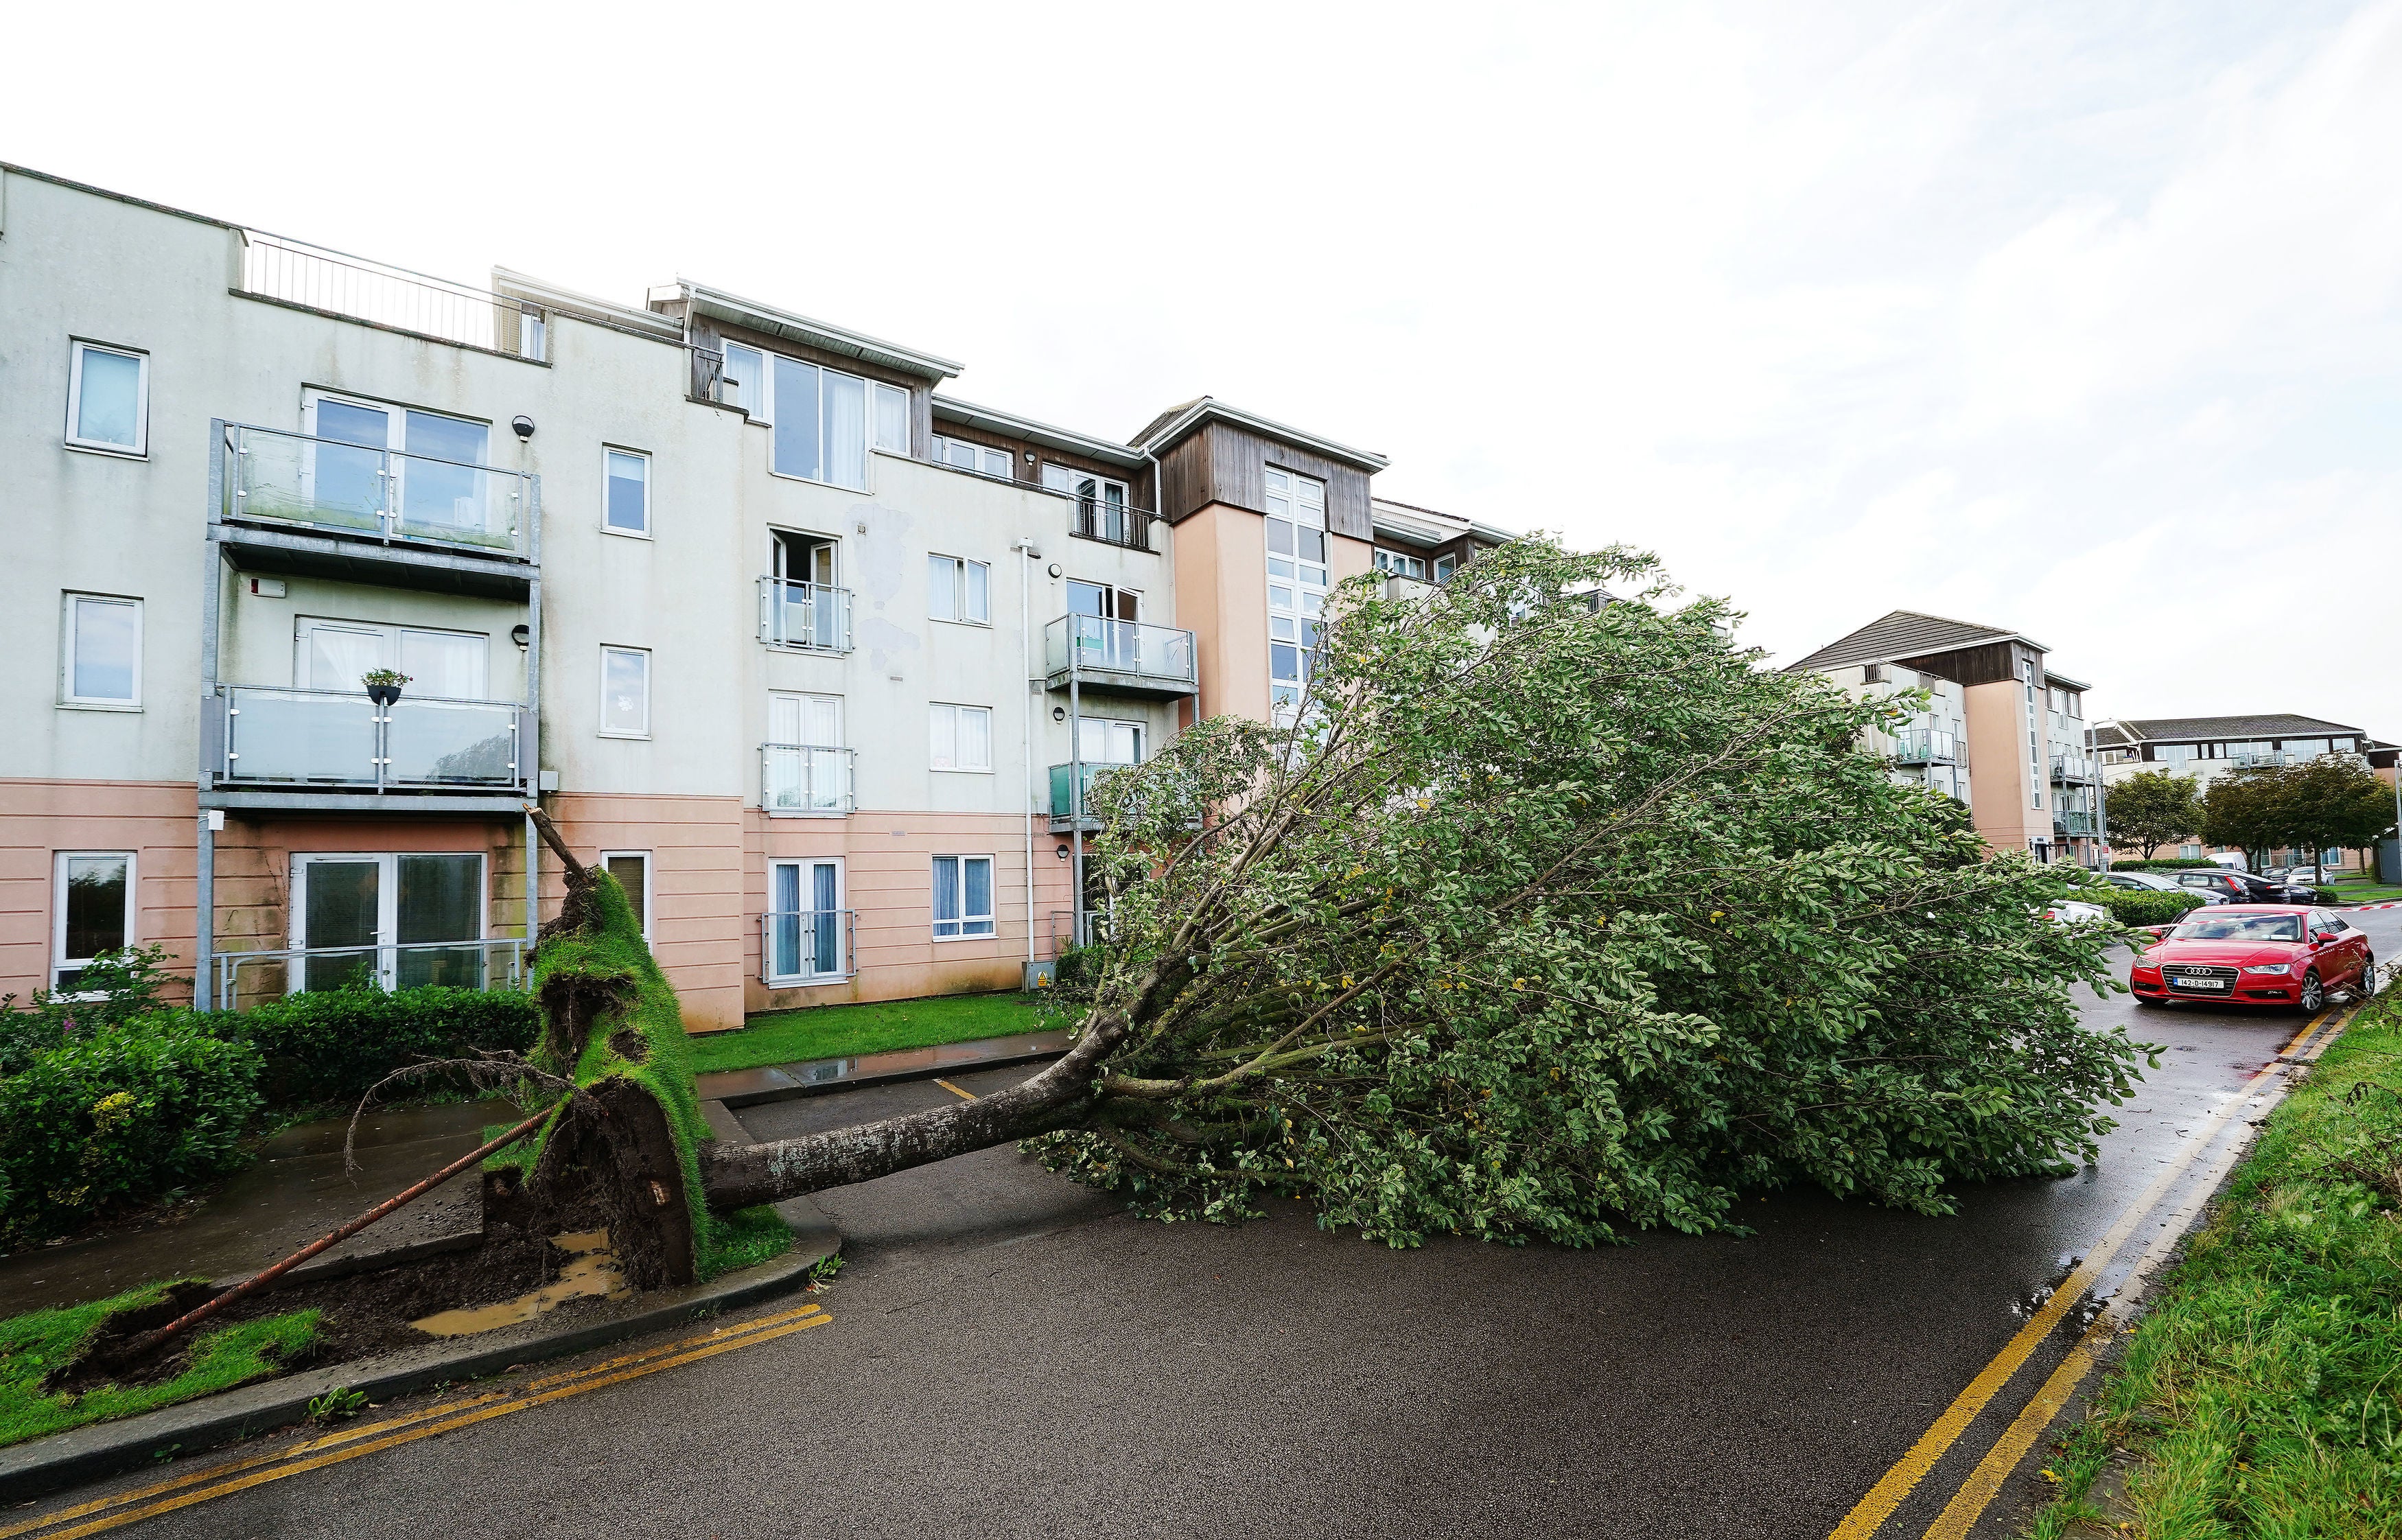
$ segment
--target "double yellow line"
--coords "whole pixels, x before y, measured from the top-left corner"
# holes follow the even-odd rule
[[[2114,1223],[2039,1309],[1831,1533],[1830,1540],[1870,1540],[2099,1279],[2109,1263],[2167,1193],[2216,1143],[2228,1123],[2281,1071],[2274,1061],[2258,1071]],[[2009,1474],[2098,1361],[2101,1351],[2121,1324],[2117,1310],[2104,1310],[1923,1534],[1922,1540],[1964,1540]],[[2326,1048],[2340,1021],[2330,1010],[2312,1019],[2276,1056],[2281,1062]],[[2115,1303],[2130,1303],[2147,1270],[2168,1253],[2183,1226],[2169,1226],[2149,1244]],[[2213,1165],[2219,1172],[2231,1164],[2243,1147],[2239,1140]],[[2215,1175],[2189,1206],[2196,1208],[2216,1184]]]
[[[516,1389],[437,1404],[407,1414],[310,1438],[278,1450],[238,1459],[0,1529],[0,1539],[73,1540],[144,1520],[266,1484],[732,1351],[785,1337],[832,1321],[818,1304],[810,1304],[563,1373],[539,1378]]]

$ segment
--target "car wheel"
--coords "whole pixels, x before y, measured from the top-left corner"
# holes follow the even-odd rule
[[[2315,1013],[2325,1007],[2325,989],[2319,974],[2314,970],[2306,973],[2301,981],[2299,1006],[2304,1012]]]
[[[2363,998],[2375,994],[2380,984],[2376,961],[2372,953],[2364,949],[2360,972],[2354,987],[2355,993]]]

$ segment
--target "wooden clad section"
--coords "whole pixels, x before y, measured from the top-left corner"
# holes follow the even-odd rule
[[[1265,474],[1271,466],[1321,480],[1326,484],[1329,529],[1361,541],[1374,539],[1368,474],[1224,422],[1209,421],[1160,456],[1166,487],[1160,512],[1173,524],[1213,502],[1265,514]]]
[[[1899,665],[1970,686],[2000,681],[2012,681],[2018,678],[2017,661],[2021,654],[2040,660],[2040,654],[2023,651],[2017,643],[2003,641],[1898,660]]]

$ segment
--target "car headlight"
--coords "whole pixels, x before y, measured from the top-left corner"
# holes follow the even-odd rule
[[[2291,970],[2291,965],[2285,963],[2245,965],[2243,971],[2250,974],[2281,975],[2288,974]]]

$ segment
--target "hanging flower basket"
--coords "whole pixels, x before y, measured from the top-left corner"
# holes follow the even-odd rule
[[[371,700],[380,707],[388,708],[401,698],[402,687],[411,681],[411,677],[393,669],[380,668],[366,672],[361,679]]]

